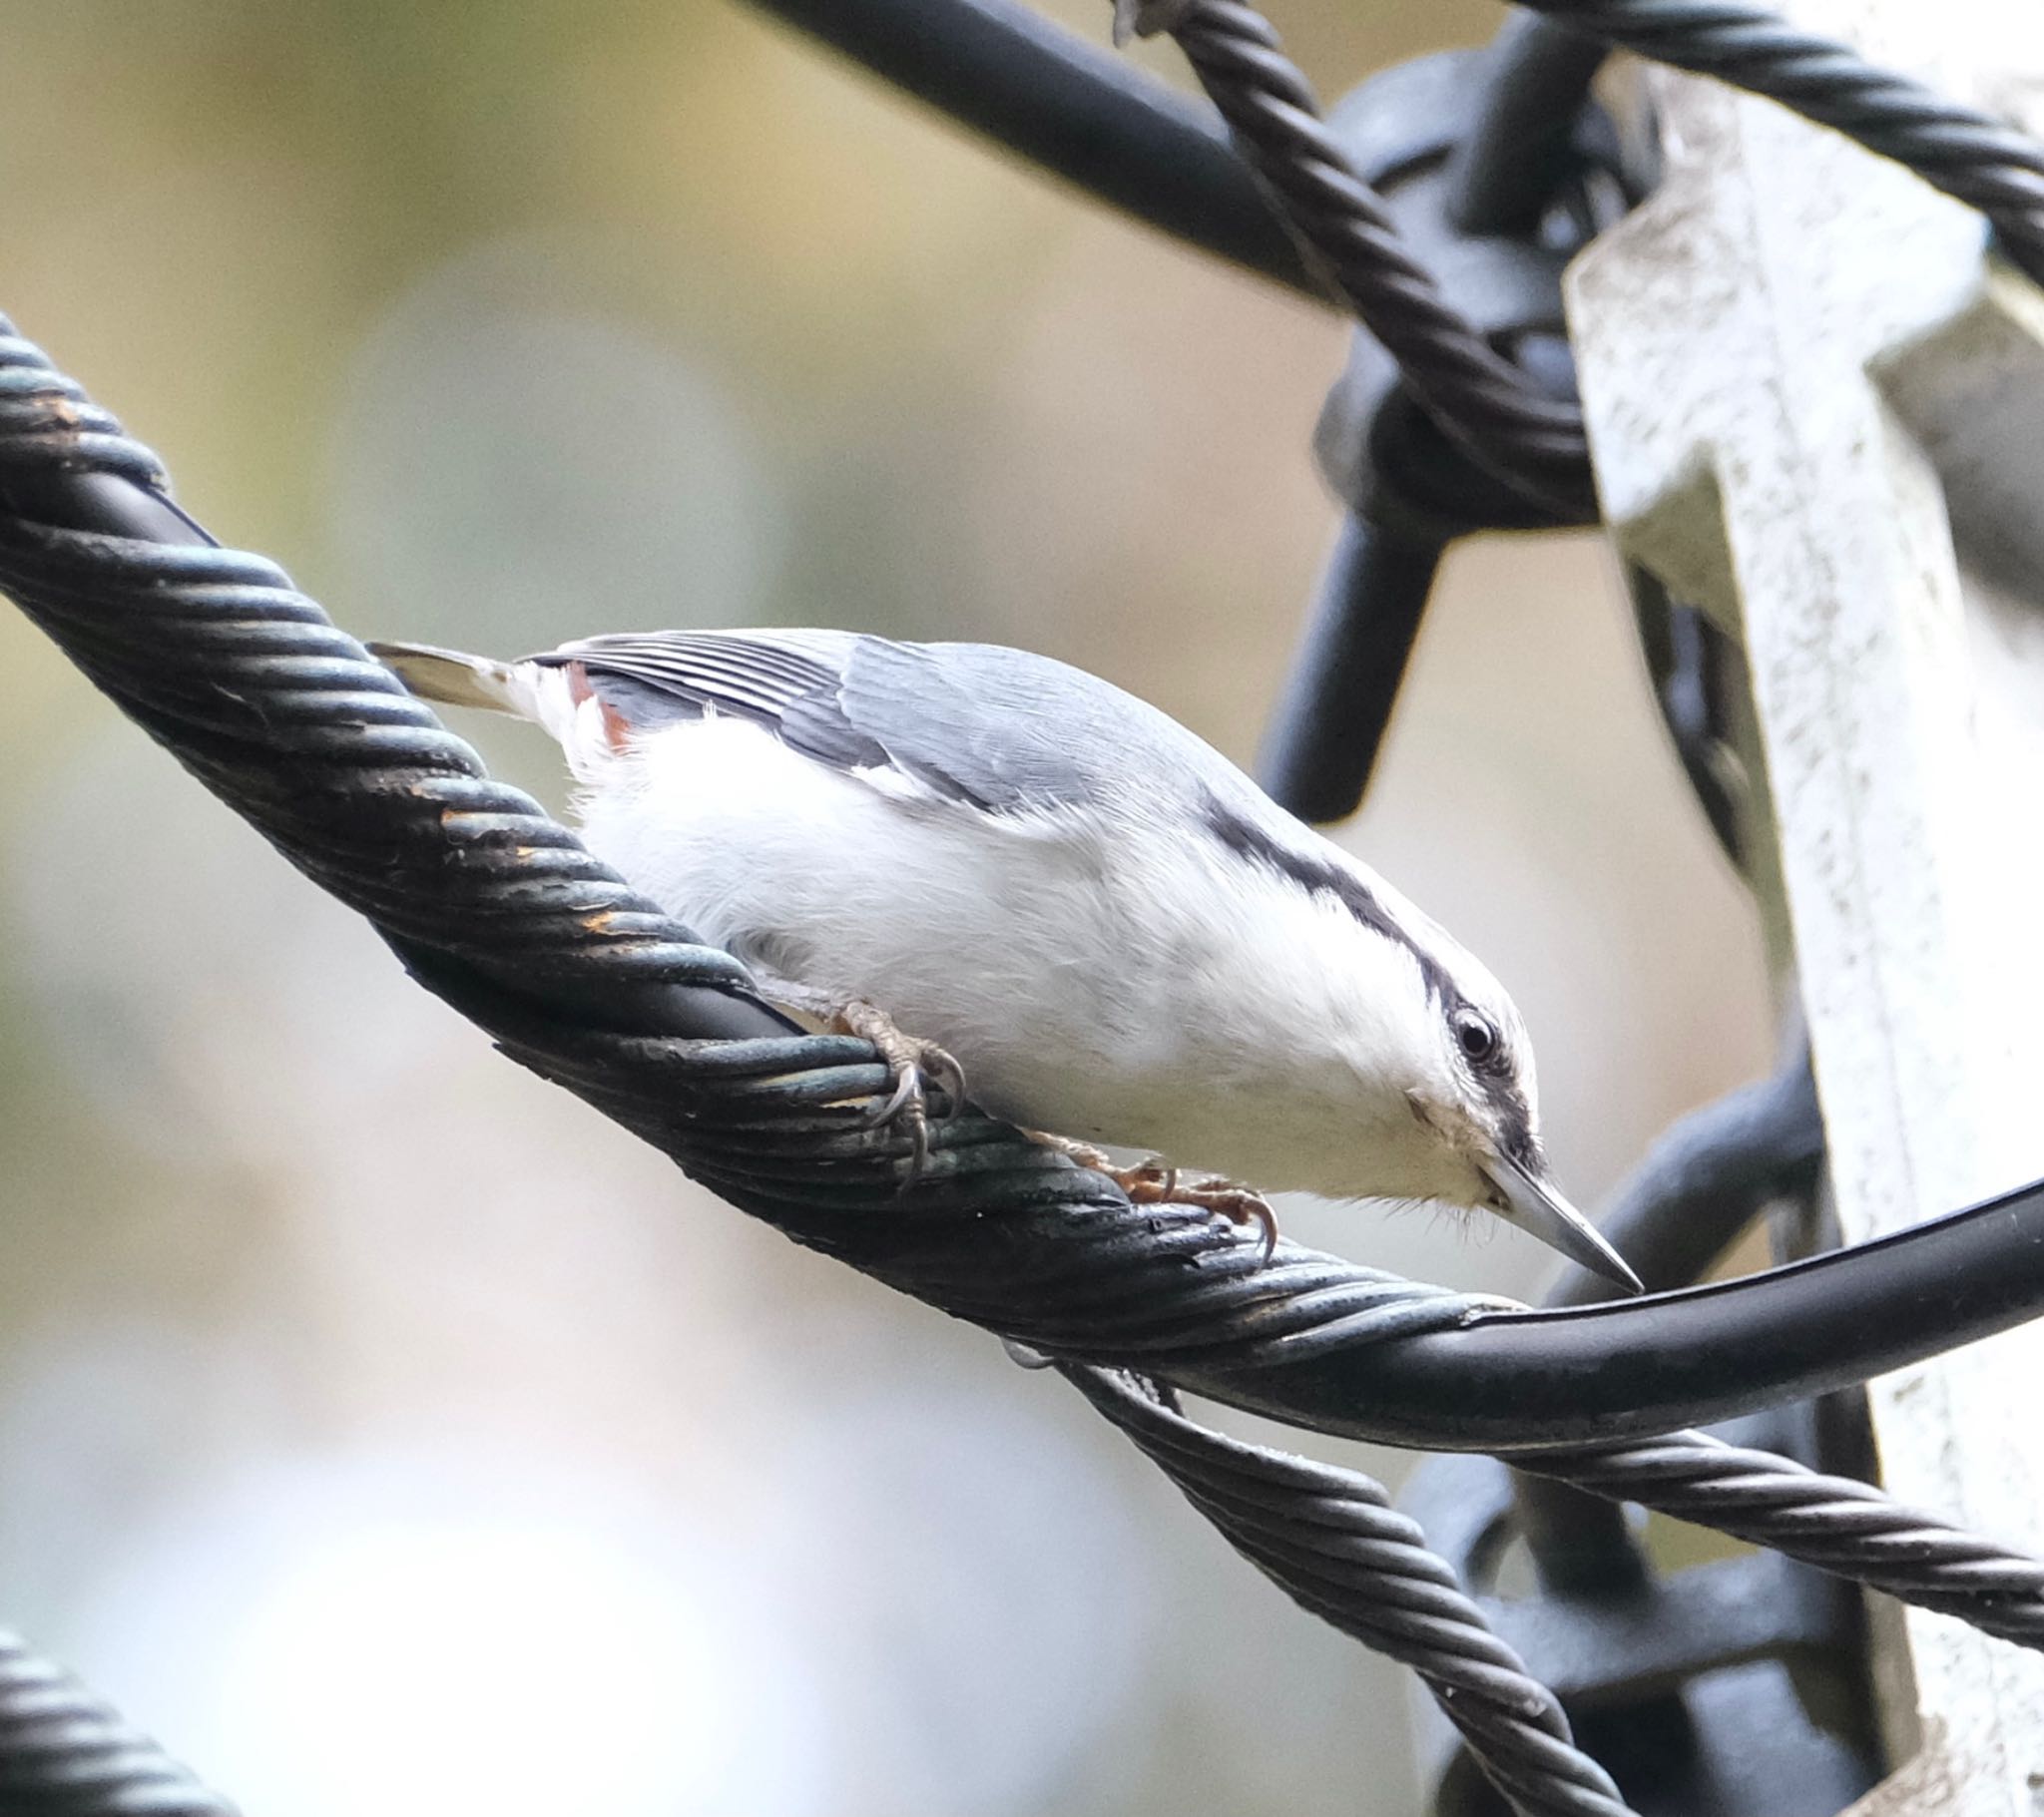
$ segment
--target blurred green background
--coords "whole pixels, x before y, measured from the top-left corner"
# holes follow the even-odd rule
[[[16,616],[0,614],[8,711],[0,721],[0,1147],[9,1265],[0,1277],[0,1615],[70,1661],[251,1812],[298,1817],[598,1811],[617,1817],[948,1817],[1202,1811],[1385,1817],[1414,1809],[1399,1676],[1284,1603],[1056,1381],[1014,1369],[995,1345],[750,1226],[595,1116],[504,1063],[117,716]],[[1118,222],[988,153],[737,4],[472,0],[75,0],[12,10],[0,85],[0,305],[166,458],[184,502],[223,538],[274,555],[351,630],[509,652],[611,628],[792,622],[1016,642],[1078,662],[1159,701],[1240,759],[1252,753],[1334,518],[1307,459],[1307,430],[1344,345],[1335,319]],[[1755,925],[1684,792],[1648,706],[1610,562],[1592,538],[1473,543],[1451,559],[1371,807],[1344,835],[1493,964],[1530,1019],[1561,1175],[1592,1201],[1671,1115],[1765,1069],[1770,1041]],[[1290,1232],[1361,1259],[1474,1288],[1537,1292],[1545,1252],[1459,1220],[1286,1203]],[[1476,0],[1287,0],[1276,18],[1326,95],[1395,57],[1488,35],[1499,15]],[[554,755],[535,734],[469,724],[501,768],[559,804]],[[1107,7],[1059,0],[1067,23],[1104,41]],[[1395,1475],[1403,1459],[1315,1443]]]

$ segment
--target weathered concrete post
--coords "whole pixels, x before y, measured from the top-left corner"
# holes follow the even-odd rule
[[[1570,305],[1599,481],[1617,545],[1743,642],[1753,682],[1754,757],[1779,833],[1779,900],[1765,904],[1783,971],[1798,975],[1830,1137],[1838,1216],[1847,1241],[1862,1240],[2044,1173],[2044,292],[1983,260],[1983,223],[1905,174],[1777,109],[1697,79],[1654,74],[1667,181],[1649,205],[1585,255],[1572,275]],[[1900,1770],[1861,1811],[2036,1817],[2044,1808],[2044,1658],[2016,1653],[1936,1615],[1880,1609],[1875,1627],[1883,1721]],[[2034,1547],[2044,1539],[2044,1331],[2035,1327],[1873,1385],[1870,1402],[1883,1479],[1890,1492]],[[2044,130],[2044,3],[2016,0],[1789,0],[1789,16],[1978,104]]]

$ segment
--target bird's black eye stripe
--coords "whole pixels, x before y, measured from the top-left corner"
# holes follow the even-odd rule
[[[1501,1072],[1509,1069],[1502,1036],[1495,1024],[1481,1012],[1465,1005],[1451,1012],[1450,1021],[1458,1046],[1471,1067],[1480,1072]]]

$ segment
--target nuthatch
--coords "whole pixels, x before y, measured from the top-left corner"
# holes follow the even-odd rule
[[[1366,866],[1278,807],[1238,768],[1163,712],[1090,675],[1037,655],[976,644],[908,644],[831,630],[598,636],[509,664],[410,644],[371,647],[421,696],[535,719],[561,742],[577,780],[586,842],[657,903],[753,968],[764,996],[871,1037],[897,1073],[893,1112],[926,1139],[927,1080],[1030,1132],[1051,1132],[1092,1162],[1092,1141],[1134,1148],[1216,1171],[1195,1183],[1157,1161],[1115,1173],[1136,1196],[1197,1202],[1274,1227],[1254,1188],[1486,1208],[1626,1288],[1640,1286],[1627,1265],[1553,1185],[1539,1138],[1532,1051],[1514,1004],[1482,965]]]

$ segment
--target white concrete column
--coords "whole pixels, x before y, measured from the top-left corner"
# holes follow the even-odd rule
[[[1578,261],[1569,300],[1600,487],[1617,544],[1743,641],[1781,849],[1779,919],[1791,936],[1830,1138],[1838,1211],[1847,1241],[1863,1240],[2044,1173],[2044,292],[1983,260],[1984,224],[1899,170],[1776,108],[1695,78],[1652,74],[1668,172],[1651,203]],[[2036,1817],[2044,1808],[2044,1662],[1930,1614],[1881,1609],[1876,1620],[1884,1718],[1903,1769],[1865,1810]],[[2044,1545],[2044,1332],[2031,1329],[1875,1384],[1870,1399],[1884,1482],[1893,1494],[2034,1547]],[[2044,130],[2044,0],[1791,0],[1789,16],[1967,99]]]

